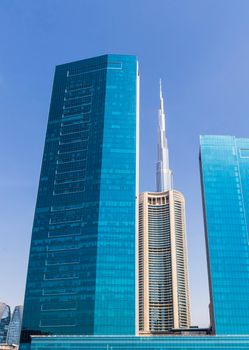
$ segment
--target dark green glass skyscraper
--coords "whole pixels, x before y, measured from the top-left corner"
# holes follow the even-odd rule
[[[26,288],[21,343],[21,349],[29,348],[30,334],[100,335],[117,334],[135,334],[135,239],[136,205],[138,170],[138,93],[139,89],[138,68],[136,56],[107,55],[56,66],[37,201],[33,227]]]

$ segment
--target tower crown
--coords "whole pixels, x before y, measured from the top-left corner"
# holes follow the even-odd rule
[[[172,172],[169,166],[169,155],[166,135],[165,116],[164,108],[164,104],[162,90],[162,82],[160,78],[160,106],[158,112],[158,136],[157,155],[156,178],[157,192],[162,192],[170,190],[173,188],[172,179]]]

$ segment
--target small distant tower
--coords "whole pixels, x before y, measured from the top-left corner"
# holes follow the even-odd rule
[[[0,302],[0,344],[5,343],[6,343],[8,329],[11,317],[11,313],[9,305],[6,304],[2,302]]]
[[[19,345],[21,329],[23,312],[23,306],[21,305],[17,305],[19,306],[16,306],[12,315],[8,330],[7,339],[7,344],[11,345],[16,344],[14,345]]]
[[[190,325],[190,313],[187,259],[185,214],[185,203],[184,196],[179,192],[173,189],[173,185],[172,172],[169,166],[169,155],[166,135],[165,118],[161,79],[160,82],[160,106],[158,114],[158,155],[156,173],[157,192],[147,192],[140,194],[139,203],[139,277],[139,315],[138,319],[139,323],[138,328],[140,334],[152,334],[170,333],[173,328],[188,328]]]

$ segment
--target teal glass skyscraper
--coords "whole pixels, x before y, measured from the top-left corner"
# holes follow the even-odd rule
[[[117,334],[135,334],[135,243],[136,201],[138,185],[138,99],[139,85],[138,64],[135,56],[105,55],[98,57],[61,65],[56,67],[36,206],[31,244],[24,307],[21,343],[21,349],[29,348],[30,334],[100,335]]]
[[[245,139],[226,136],[200,136],[200,160],[206,232],[206,240],[208,263],[211,306],[211,321],[214,332],[219,335],[224,334],[249,334],[249,225],[249,139]]]

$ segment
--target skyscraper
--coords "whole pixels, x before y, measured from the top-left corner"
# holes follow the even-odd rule
[[[2,302],[0,302],[0,344],[2,343],[6,343],[8,329],[11,317],[11,313],[9,305],[6,304]]]
[[[156,182],[157,192],[163,192],[168,191],[173,189],[173,183],[172,172],[169,166],[169,157],[168,144],[166,134],[166,121],[164,108],[164,104],[162,90],[162,83],[160,79],[160,107],[158,111],[158,135],[157,154],[156,177]]]
[[[228,136],[200,136],[200,162],[206,237],[211,307],[211,320],[213,332],[217,334],[249,334],[249,225],[249,139],[245,139]]]
[[[70,335],[135,334],[135,235],[136,201],[138,185],[138,149],[139,77],[136,57],[121,55],[107,55],[61,65],[56,67],[36,206],[31,244],[25,298],[21,343],[21,349],[29,348],[30,334],[66,334]]]
[[[161,81],[160,84],[160,106],[158,114],[159,118],[158,137],[157,184],[157,192],[145,192],[140,195],[139,206],[139,257],[138,261],[139,269],[139,333],[153,334],[165,332],[169,332],[174,328],[190,327],[190,317],[189,294],[187,261],[186,242],[185,205],[184,196],[179,192],[173,189],[172,173],[169,167],[169,159],[165,123],[165,117]]]
[[[10,323],[9,324],[7,338],[7,344],[11,345],[14,344],[18,345],[20,340],[21,326],[22,322],[23,310],[23,306],[21,305],[17,306],[16,306],[13,312]]]

